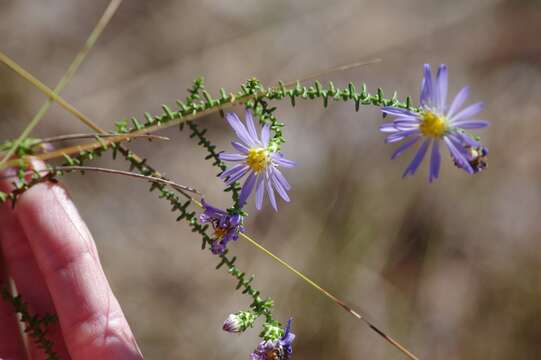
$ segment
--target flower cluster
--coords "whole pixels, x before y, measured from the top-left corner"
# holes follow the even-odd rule
[[[445,144],[455,165],[469,174],[480,172],[485,168],[488,149],[481,144],[478,138],[466,133],[472,129],[488,127],[488,121],[477,119],[477,114],[483,109],[483,103],[477,103],[463,107],[469,93],[469,87],[464,87],[448,105],[447,97],[448,89],[448,71],[446,65],[441,65],[434,79],[429,65],[425,65],[421,89],[419,109],[412,109],[409,105],[393,106],[384,106],[380,109],[384,114],[392,116],[392,121],[381,125],[380,131],[387,134],[385,143],[403,142],[392,154],[392,159],[396,158],[415,145],[419,145],[414,156],[402,176],[414,175],[426,155],[430,150],[429,177],[430,183],[439,177],[441,164],[440,143]],[[291,187],[279,168],[291,168],[295,166],[294,162],[285,158],[283,154],[277,151],[277,143],[272,139],[271,126],[264,122],[259,136],[251,111],[246,110],[244,124],[235,113],[229,113],[224,116],[238,138],[230,144],[238,151],[234,153],[222,152],[218,154],[219,160],[235,163],[218,176],[229,186],[246,177],[235,205],[227,211],[218,209],[210,205],[203,200],[204,212],[201,216],[201,222],[212,224],[214,231],[214,241],[211,248],[213,253],[220,254],[224,252],[229,241],[236,240],[243,229],[243,217],[239,215],[251,194],[255,191],[255,207],[260,210],[267,195],[273,210],[278,210],[275,192],[286,202],[290,201],[288,193]],[[289,360],[292,353],[292,343],[295,337],[291,330],[291,319],[284,330],[280,324],[273,320],[264,324],[263,339],[250,356],[250,360]],[[229,315],[222,328],[227,332],[240,333],[252,326],[257,317],[253,311],[242,311]]]
[[[395,151],[391,158],[393,159],[401,155],[406,150],[421,141],[420,145],[415,155],[403,174],[403,176],[413,175],[423,160],[430,147],[429,181],[431,182],[439,177],[441,157],[440,152],[440,143],[444,142],[456,166],[471,174],[478,172],[487,166],[483,158],[488,154],[488,150],[474,138],[467,134],[466,130],[482,128],[488,126],[488,121],[476,119],[476,115],[483,109],[483,104],[479,102],[461,109],[469,94],[469,87],[464,87],[455,97],[449,107],[447,102],[448,82],[448,71],[446,65],[440,65],[435,79],[433,79],[430,67],[427,63],[424,67],[424,77],[422,81],[420,98],[421,112],[416,112],[389,106],[381,108],[383,113],[394,116],[393,122],[382,124],[379,130],[390,135],[385,138],[385,143],[393,143],[405,140]]]

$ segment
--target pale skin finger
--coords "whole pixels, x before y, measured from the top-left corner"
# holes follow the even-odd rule
[[[44,277],[55,306],[66,345],[72,358],[77,360],[96,359],[143,359],[118,302],[112,292],[101,266],[93,239],[65,190],[60,185],[45,183],[35,186],[22,195],[18,201],[15,212],[28,240],[38,266]]]
[[[56,313],[49,291],[46,285],[45,280],[38,267],[27,239],[22,228],[11,207],[11,204],[4,204],[0,209],[0,248],[3,252],[6,268],[9,275],[13,280],[17,289],[18,294],[22,296],[24,302],[27,303],[30,313],[40,315]],[[59,323],[54,323],[47,326],[48,334],[47,338],[54,343],[53,350],[60,358],[64,359],[68,358],[68,353],[63,338]],[[44,359],[45,355],[42,349],[38,348],[31,339],[28,341],[29,351],[32,359]],[[11,191],[11,186],[5,182],[0,182],[0,190],[5,191]]]

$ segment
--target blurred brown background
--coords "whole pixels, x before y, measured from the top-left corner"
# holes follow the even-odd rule
[[[541,222],[541,159],[539,152],[541,73],[541,6],[539,1],[460,0],[451,2],[420,0],[408,1],[240,0],[162,1],[126,0],[69,86],[62,95],[106,129],[121,117],[160,112],[161,103],[173,105],[197,75],[204,75],[213,94],[221,87],[231,90],[253,75],[270,85],[364,58],[382,57],[382,63],[322,77],[340,84],[365,81],[373,92],[380,85],[388,94],[394,91],[417,98],[423,63],[450,65],[450,93],[456,93],[465,83],[472,86],[472,101],[485,100],[487,107],[482,116],[493,123],[482,135],[491,152],[488,170],[471,178],[454,168],[446,154],[441,179],[429,186],[426,165],[412,178],[399,178],[413,153],[391,162],[392,146],[385,146],[377,128],[382,119],[374,107],[355,113],[351,104],[336,103],[324,110],[320,102],[301,101],[293,110],[288,102],[278,103],[278,116],[287,123],[285,153],[300,164],[297,169],[285,171],[293,186],[291,205],[280,203],[278,216],[268,206],[258,214],[250,201],[247,228],[260,242],[349,302],[360,307],[369,317],[425,359],[537,359],[541,353]],[[106,271],[148,359],[245,359],[258,342],[258,327],[240,337],[222,332],[221,323],[228,314],[250,305],[247,297],[232,290],[235,284],[225,271],[214,271],[216,259],[200,249],[200,242],[183,223],[176,223],[166,204],[147,192],[147,184],[118,177],[92,174],[82,177],[73,174],[64,179],[95,236]],[[242,270],[256,274],[255,286],[276,300],[276,314],[282,321],[294,316],[295,359],[403,359],[401,355],[364,326],[242,240],[232,245]],[[108,1],[26,0],[0,0],[0,46],[5,52],[51,87],[58,81],[103,12]],[[161,132],[173,140],[167,143],[136,143],[131,146],[178,182],[199,187],[213,203],[228,205],[213,168],[201,160],[205,154],[187,135],[172,129]],[[2,140],[17,136],[45,98],[4,66],[0,66],[0,132]],[[33,134],[39,136],[87,131],[81,124],[55,105]],[[220,149],[228,149],[232,132],[218,115],[200,120]],[[106,157],[95,164],[125,169],[125,163]]]

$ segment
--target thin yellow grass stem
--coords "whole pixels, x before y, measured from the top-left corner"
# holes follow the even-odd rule
[[[322,76],[331,74],[336,72],[340,72],[349,70],[363,66],[382,62],[382,59],[378,58],[368,60],[358,61],[344,65],[338,66],[315,73],[306,76],[298,80],[299,83],[307,82],[305,81],[316,79]],[[295,85],[297,81],[290,81],[283,86],[287,87]]]
[[[118,8],[122,0],[111,0],[111,1],[94,29],[85,43],[84,47],[79,52],[59,82],[54,90],[54,94],[59,94],[69,82],[103,31]],[[28,125],[23,131],[12,146],[0,161],[0,168],[13,155],[20,144],[31,132],[38,124],[53,103],[53,98],[50,97],[41,107],[32,119]],[[18,66],[15,63],[13,65]]]
[[[355,311],[341,300],[328,291],[323,288],[314,281],[289,264],[287,262],[271,252],[245,233],[241,232],[240,236],[246,240],[255,247],[262,252],[296,275],[311,286],[330,299],[349,313],[353,315],[357,318],[363,321],[375,332],[412,360],[417,360],[419,359],[403,346],[391,337],[386,334],[357,312]]]

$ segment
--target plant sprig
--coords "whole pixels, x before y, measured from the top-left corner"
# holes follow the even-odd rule
[[[357,111],[361,105],[392,106],[418,111],[411,107],[411,101],[407,97],[405,102],[400,102],[395,93],[392,98],[385,98],[380,88],[374,95],[368,93],[364,84],[359,92],[351,82],[346,88],[336,88],[331,81],[326,88],[316,81],[313,86],[301,86],[299,81],[292,89],[281,83],[275,88],[265,88],[257,79],[251,79],[242,85],[237,93],[227,95],[224,90],[220,90],[220,97],[215,99],[196,80],[193,90],[185,101],[177,101],[180,110],[174,112],[166,105],[162,105],[163,113],[157,116],[145,114],[146,121],[141,122],[134,117],[117,123],[116,132],[131,137],[137,136],[175,125],[181,125],[213,112],[222,111],[225,107],[240,104],[252,109],[261,122],[270,124],[273,131],[273,142],[277,148],[285,142],[281,129],[283,127],[273,115],[275,109],[269,105],[271,101],[289,99],[294,107],[298,99],[321,99],[325,108],[330,100],[334,101],[353,102]],[[148,165],[144,160],[125,147],[116,143],[117,138],[113,137],[90,145],[93,147],[79,147],[78,151],[68,154],[61,149],[59,153],[67,157],[67,165],[74,166],[82,165],[84,161],[91,160],[100,156],[107,150],[112,149],[114,157],[119,152],[130,164],[130,170],[135,169],[143,175],[161,177],[159,173]],[[227,253],[220,255],[220,266],[227,265],[227,270],[238,280],[238,287],[254,299],[250,309],[266,319],[261,336],[268,339],[275,339],[281,331],[278,322],[272,318],[272,300],[260,298],[258,291],[251,287],[252,276],[246,281],[245,274],[234,266],[235,258],[229,258]],[[201,235],[203,248],[213,240],[206,232],[207,226],[198,222],[194,211],[188,209],[189,205],[197,202],[180,189],[176,191],[186,197],[186,201],[181,201],[178,194],[166,188],[163,184],[152,183],[151,190],[159,189],[159,196],[168,200],[172,207],[172,211],[179,212],[177,220],[186,220],[194,233]],[[213,145],[204,135],[207,130],[191,127],[193,137],[197,137],[198,143],[204,147],[209,154],[208,158],[213,160],[214,165],[222,169]],[[85,116],[53,93],[52,98],[59,101],[61,105],[80,118],[85,120],[96,131],[105,132],[96,126]],[[412,359],[417,358],[398,343],[371,324],[367,323],[372,329]],[[20,164],[22,159],[17,159],[15,163]],[[74,153],[75,157],[68,157]],[[359,315],[358,319],[365,319]]]
[[[163,112],[155,117],[145,112],[145,121],[142,122],[135,117],[122,120],[116,123],[116,133],[137,136],[150,133],[173,126],[178,126],[214,112],[223,111],[226,107],[241,104],[254,110],[255,115],[263,122],[269,122],[274,133],[273,141],[278,147],[285,142],[281,129],[283,125],[273,115],[275,108],[269,105],[270,101],[289,99],[293,107],[300,100],[309,100],[320,99],[324,107],[328,107],[329,101],[352,102],[357,112],[361,105],[378,107],[389,106],[419,111],[418,107],[412,106],[410,96],[403,101],[399,101],[396,91],[391,98],[385,97],[382,89],[378,88],[374,94],[368,92],[366,84],[361,84],[360,90],[351,82],[345,87],[336,87],[332,81],[324,86],[316,80],[312,86],[302,86],[299,81],[294,87],[287,87],[280,81],[278,86],[265,88],[259,80],[252,78],[241,85],[239,90],[234,94],[221,89],[219,97],[214,98],[204,89],[203,95],[192,101],[177,101],[178,111],[173,111],[168,105],[162,105]],[[101,143],[95,142],[81,147],[80,149],[72,147],[37,156],[38,159],[50,159],[63,156],[64,154],[71,155],[83,150],[89,150],[101,146]],[[92,121],[67,103],[62,101],[58,103],[78,117],[84,119],[87,123]],[[113,137],[102,141],[106,143],[113,143],[122,139]],[[8,166],[17,166],[16,160],[8,161]],[[40,89],[50,96],[56,96],[46,90]]]
[[[24,332],[29,336],[36,346],[42,349],[46,356],[46,360],[59,360],[58,355],[53,351],[54,345],[53,341],[48,338],[49,326],[57,321],[56,315],[50,314],[45,314],[41,315],[37,314],[33,314],[29,311],[28,306],[22,299],[21,295],[13,296],[7,287],[3,286],[0,290],[2,298],[7,302],[11,304],[15,313],[19,316],[20,320],[24,325]]]

